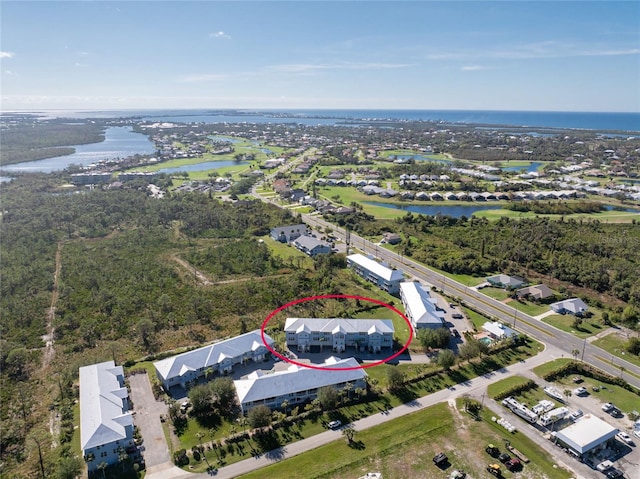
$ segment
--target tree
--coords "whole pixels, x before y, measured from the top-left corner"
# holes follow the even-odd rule
[[[317,396],[321,409],[326,411],[330,411],[336,408],[339,402],[339,396],[338,392],[336,388],[332,386],[327,386],[319,389]]]
[[[480,348],[479,346],[480,342],[474,339],[469,339],[464,343],[459,346],[458,352],[460,359],[465,360],[470,360],[480,355]]]
[[[387,365],[387,380],[389,389],[392,390],[400,389],[403,386],[405,378],[404,374],[397,366]]]
[[[237,406],[236,393],[232,378],[222,377],[213,380],[210,384],[211,390],[214,396],[216,405],[219,409],[221,415],[232,416],[234,413]]]
[[[418,330],[417,337],[420,343],[425,350],[427,350],[446,347],[449,343],[450,339],[450,331],[446,328],[439,328],[435,329],[423,328]]]
[[[209,384],[202,384],[194,387],[189,390],[188,396],[192,406],[192,414],[197,417],[205,417],[211,415],[213,411],[214,394]]]
[[[268,406],[262,405],[258,405],[250,410],[247,417],[250,427],[255,429],[256,428],[266,427],[270,425],[272,419],[271,415],[271,411]]]
[[[122,470],[124,474],[126,462],[129,458],[129,456],[126,452],[125,448],[121,446],[119,446],[117,450],[118,454],[118,460],[121,465],[122,465]]]
[[[576,348],[575,348],[573,349],[572,349],[571,353],[575,360],[576,359],[577,359],[580,354],[580,350]]]
[[[104,460],[97,465],[97,469],[101,470],[102,471],[103,479],[107,478],[106,477],[106,470],[108,466],[108,465]]]
[[[282,400],[281,406],[284,410],[286,415],[288,413],[289,401],[285,400],[283,402]]]
[[[451,366],[455,365],[455,356],[452,350],[447,349],[443,349],[438,353],[437,360],[437,364],[443,368],[446,371],[450,370]]]
[[[343,427],[342,432],[342,436],[346,438],[349,444],[353,444],[353,439],[356,433],[356,430],[352,424],[348,424]]]
[[[142,318],[136,325],[136,329],[140,337],[140,339],[144,347],[148,350],[152,349],[155,329],[152,321],[147,318]]]
[[[59,460],[57,465],[56,472],[56,479],[74,479],[81,474],[82,469],[82,465],[80,459],[75,456],[62,456]]]

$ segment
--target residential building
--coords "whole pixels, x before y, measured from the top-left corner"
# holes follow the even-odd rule
[[[250,360],[257,362],[267,360],[269,351],[262,340],[261,330],[256,330],[200,348],[173,356],[153,363],[156,370],[156,374],[166,390],[176,386],[187,387],[188,383],[192,383],[209,373],[227,374],[231,372],[234,365],[244,363]],[[264,337],[267,343],[271,346],[274,342],[272,338],[265,334]]]
[[[419,282],[402,282],[400,285],[400,295],[405,311],[407,317],[411,322],[413,328],[416,333],[418,329],[429,328],[435,329],[445,327],[444,318],[445,320],[445,313],[437,308],[437,303],[436,299],[431,297],[429,292],[421,287]]]
[[[354,347],[358,350],[368,350],[372,352],[378,352],[382,349],[391,348],[393,344],[394,327],[391,320],[368,319],[322,318],[287,318],[285,322],[286,344],[291,347],[296,345],[299,351],[309,351],[311,346],[332,348],[333,352],[343,352],[348,347]]]
[[[369,281],[377,285],[379,288],[392,294],[397,294],[399,291],[399,285],[404,279],[404,273],[400,270],[395,270],[390,268],[385,265],[380,263],[361,254],[352,254],[347,257],[347,265],[352,269],[360,276]]]
[[[496,322],[485,322],[482,327],[482,328],[492,339],[499,340],[517,337],[518,333],[514,330],[503,324],[499,322],[495,321]]]
[[[514,277],[504,274],[495,275],[485,278],[491,285],[499,288],[510,289],[515,289],[519,288],[525,284],[525,282],[522,278]]]
[[[270,232],[271,237],[275,240],[284,243],[289,243],[299,237],[303,235],[307,232],[307,225],[303,224],[298,224],[294,225],[284,226],[272,228]]]
[[[573,298],[565,300],[550,304],[550,308],[555,312],[561,314],[571,314],[577,316],[581,316],[588,310],[588,306],[579,298]]]
[[[89,472],[95,471],[100,463],[104,463],[108,465],[117,464],[122,450],[130,454],[136,450],[133,438],[133,417],[129,409],[128,391],[124,383],[124,375],[122,366],[115,366],[114,360],[79,368],[80,433],[80,444]]]
[[[516,291],[518,298],[524,298],[528,296],[536,300],[541,300],[549,298],[554,296],[554,292],[547,286],[543,284],[538,284],[540,285],[536,285],[523,288]]]
[[[350,389],[366,388],[366,374],[354,358],[340,359],[332,356],[324,364],[316,365],[324,369],[308,368],[295,365],[289,366],[286,370],[269,373],[260,370],[252,373],[245,378],[234,382],[241,409],[245,414],[251,409],[259,405],[265,405],[273,409],[281,408],[285,400],[292,407],[316,398],[319,390],[324,387],[332,386],[339,390],[344,389],[349,384]],[[336,368],[335,372],[328,370]]]
[[[387,243],[393,245],[397,244],[401,242],[401,238],[398,234],[389,232],[385,232],[383,235],[383,240]]]
[[[314,257],[319,254],[327,254],[331,253],[331,247],[330,245],[311,236],[306,236],[304,235],[297,238],[293,241],[293,245],[299,250],[308,255]]]

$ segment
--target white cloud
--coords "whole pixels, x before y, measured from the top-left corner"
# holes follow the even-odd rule
[[[226,79],[228,76],[224,74],[194,74],[190,75],[184,76],[179,79],[180,82],[185,83],[199,83],[215,81]]]
[[[484,70],[487,68],[486,67],[478,65],[468,65],[460,67],[460,70],[465,71],[475,71]]]
[[[523,59],[550,58],[593,57],[635,55],[640,54],[640,49],[631,47],[617,47],[598,45],[575,44],[566,42],[552,41],[542,41],[540,42],[510,46],[505,48],[499,47],[477,49],[465,49],[434,52],[429,53],[424,57],[430,60],[465,60],[481,58],[498,59],[512,59],[516,60]]]
[[[1,51],[0,52],[0,58],[12,58],[14,57],[14,53],[13,52]]]
[[[219,32],[214,32],[209,34],[209,37],[212,38],[217,38],[230,40],[231,38],[231,36],[227,34],[223,31],[217,31]]]
[[[377,63],[372,63],[342,62],[340,63],[312,64],[289,64],[273,65],[266,68],[268,71],[303,74],[309,74],[316,71],[327,70],[373,70],[388,69],[405,68],[411,66],[411,64]]]

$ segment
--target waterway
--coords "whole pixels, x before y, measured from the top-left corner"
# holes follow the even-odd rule
[[[153,154],[156,150],[154,145],[145,135],[133,132],[131,127],[110,127],[105,130],[105,141],[97,143],[74,145],[75,153],[68,155],[40,160],[18,163],[1,167],[3,173],[18,172],[50,172],[62,170],[72,165],[78,165],[87,166],[102,161],[128,158],[137,154]]]
[[[463,216],[470,217],[476,212],[486,210],[496,210],[505,208],[505,205],[495,204],[477,204],[479,203],[457,205],[445,204],[402,204],[365,201],[365,204],[382,207],[407,211],[432,216],[440,215],[458,218]],[[605,205],[604,209],[608,211],[613,210],[640,214],[639,210],[632,208],[617,207],[610,205]]]
[[[507,172],[520,172],[524,170],[528,173],[537,172],[539,168],[544,164],[540,162],[530,162],[532,163],[528,166],[519,166],[501,167],[501,170]]]
[[[470,217],[477,211],[502,209],[503,205],[489,204],[482,204],[448,205],[435,204],[435,205],[400,204],[366,201],[365,204],[407,211],[410,212],[434,216],[438,214],[458,218],[463,216]]]
[[[211,161],[192,164],[185,165],[177,167],[169,167],[158,170],[161,173],[174,174],[180,172],[195,172],[211,170],[231,166],[243,166],[249,164],[249,162],[243,161],[238,162],[231,160],[222,160],[220,161]]]

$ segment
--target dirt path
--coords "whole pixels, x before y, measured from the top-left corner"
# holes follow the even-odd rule
[[[43,341],[45,341],[45,348],[42,361],[42,368],[46,369],[55,355],[54,340],[55,328],[53,324],[57,302],[59,295],[59,280],[61,269],[61,256],[63,245],[62,241],[58,242],[55,260],[55,268],[52,294],[50,306],[47,312],[47,317],[46,334],[42,336]]]
[[[190,274],[195,275],[196,281],[205,286],[219,285],[224,284],[239,283],[254,280],[261,280],[285,276],[287,274],[279,274],[253,277],[255,276],[229,279],[217,281],[213,281],[204,273],[198,270],[192,265],[184,259],[178,257],[176,252],[176,254],[171,255],[171,259],[178,263],[181,266]]]

